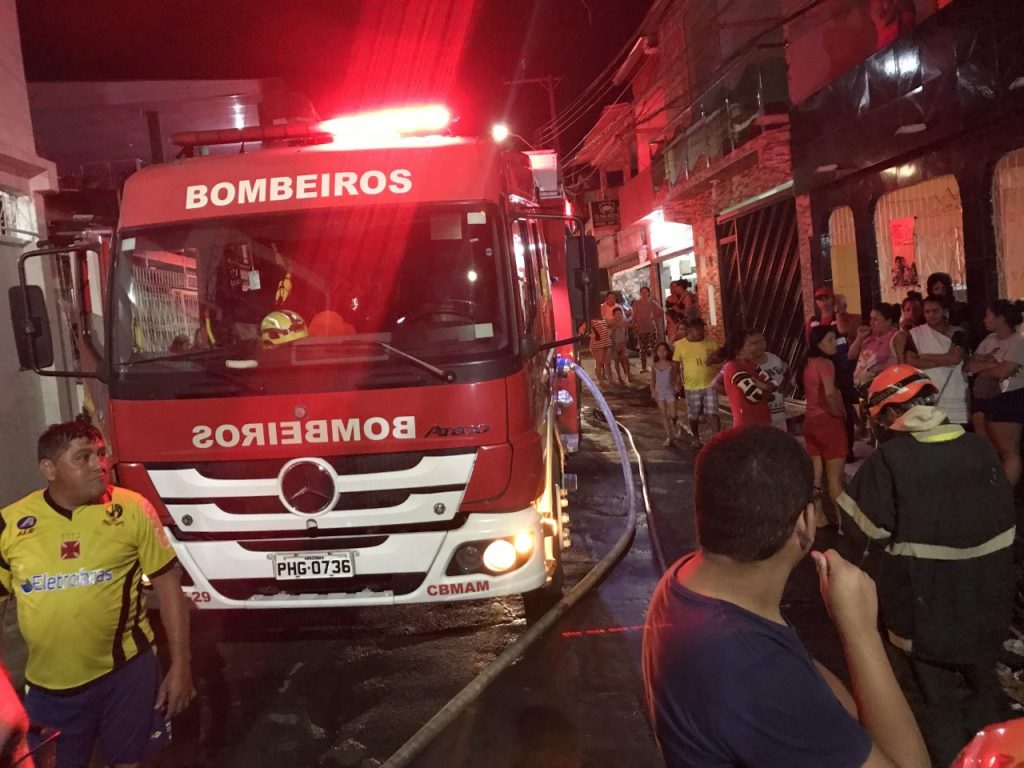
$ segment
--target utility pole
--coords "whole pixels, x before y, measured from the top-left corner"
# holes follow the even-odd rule
[[[557,116],[555,104],[555,90],[561,82],[562,78],[547,75],[543,77],[525,78],[517,78],[505,81],[505,85],[509,86],[526,85],[540,85],[547,93],[548,98],[549,114],[552,136],[552,147],[557,153],[559,149],[557,122]]]

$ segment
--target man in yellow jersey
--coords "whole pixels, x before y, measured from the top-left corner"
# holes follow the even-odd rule
[[[153,507],[142,495],[109,484],[106,451],[100,431],[78,420],[49,427],[38,440],[39,467],[48,486],[0,510],[0,586],[16,601],[19,627],[28,647],[25,706],[34,724],[60,729],[56,768],[86,768],[96,747],[108,766],[134,766],[166,744],[170,736],[169,721],[186,707],[195,695],[189,657],[188,607],[181,592],[178,564]],[[170,647],[170,667],[162,679],[141,591],[141,575],[147,574],[158,596]]]
[[[720,431],[720,419],[718,413],[718,394],[712,385],[718,367],[711,362],[719,346],[713,341],[705,338],[705,327],[701,318],[695,318],[688,323],[685,337],[675,342],[673,356],[676,367],[675,377],[677,381],[681,378],[686,398],[688,419],[690,424],[693,449],[699,449],[702,445],[699,435],[700,416],[702,412],[706,415],[713,435]]]

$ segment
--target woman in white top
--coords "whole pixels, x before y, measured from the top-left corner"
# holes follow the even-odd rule
[[[997,300],[987,310],[984,321],[989,334],[981,343],[965,369],[975,375],[972,421],[976,431],[989,439],[997,449],[1010,482],[1015,485],[1021,474],[1020,440],[1024,421],[1024,338],[1016,331],[1023,319],[1024,302]]]
[[[965,425],[969,422],[968,399],[968,389],[962,368],[967,346],[966,334],[960,328],[950,325],[946,309],[936,297],[927,297],[923,304],[925,324],[911,328],[906,357],[909,364],[923,370],[939,390],[938,407],[944,412],[951,423]]]

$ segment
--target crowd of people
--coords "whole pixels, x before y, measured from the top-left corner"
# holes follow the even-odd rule
[[[949,274],[929,275],[925,295],[912,290],[900,305],[877,304],[864,324],[827,285],[814,291],[815,311],[805,324],[807,355],[798,381],[804,397],[803,444],[773,425],[772,403],[789,382],[784,365],[766,367],[764,335],[749,329],[733,329],[721,351],[710,358],[731,407],[733,428],[716,436],[696,457],[694,503],[699,549],[668,569],[651,601],[644,643],[644,674],[651,721],[668,766],[722,765],[949,766],[976,731],[1010,714],[995,671],[1000,655],[1024,634],[1024,591],[1015,585],[1016,520],[1015,491],[1021,472],[1020,444],[1024,419],[1024,302],[996,300],[984,312],[984,334],[972,332],[970,307],[955,298]],[[854,695],[810,657],[780,612],[781,591],[797,562],[810,553],[817,565],[823,597],[841,639]],[[694,342],[705,338],[703,324],[677,341],[672,359],[680,368],[692,434],[706,409]],[[835,550],[812,552],[816,531],[831,526]],[[658,369],[667,371],[668,344],[658,349]],[[661,373],[656,397],[668,398],[667,374]],[[852,459],[862,462],[849,480],[845,465]],[[667,431],[672,408],[662,407]],[[867,444],[853,454],[856,438]]]
[[[616,291],[608,291],[600,307],[600,316],[590,321],[590,350],[595,362],[598,385],[630,385],[634,379],[629,360],[627,331],[634,330],[640,361],[640,373],[651,371],[650,386],[651,394],[662,416],[665,435],[663,445],[667,447],[677,439],[687,436],[694,449],[702,447],[701,424],[706,423],[712,435],[720,432],[719,394],[728,396],[735,424],[766,423],[786,429],[785,391],[790,372],[782,359],[767,350],[764,335],[758,331],[737,330],[723,345],[707,337],[697,298],[687,280],[672,281],[664,306],[653,300],[647,285],[640,288],[640,297],[627,307],[620,303]],[[685,399],[688,433],[680,420],[676,401]]]

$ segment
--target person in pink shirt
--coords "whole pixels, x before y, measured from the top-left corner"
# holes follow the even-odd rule
[[[899,329],[900,312],[898,307],[891,304],[881,303],[871,310],[869,317],[869,324],[860,327],[848,351],[849,358],[856,361],[854,373],[854,382],[857,389],[863,393],[871,382],[880,372],[897,363],[893,347],[893,340]]]

